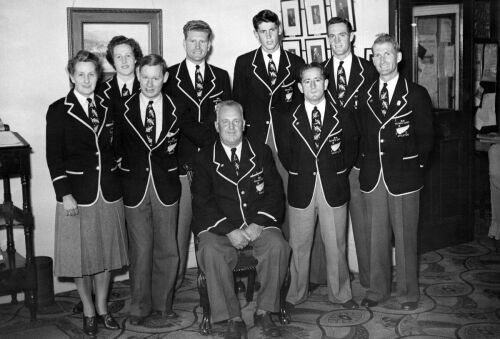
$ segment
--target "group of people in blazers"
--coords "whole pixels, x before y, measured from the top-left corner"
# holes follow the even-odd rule
[[[68,94],[48,107],[46,133],[46,156],[57,199],[55,241],[55,276],[73,277],[82,303],[84,333],[96,336],[99,322],[107,329],[119,329],[119,325],[108,311],[107,302],[111,271],[128,265],[131,285],[130,324],[139,327],[151,318],[174,319],[173,297],[185,273],[191,231],[198,238],[197,262],[206,275],[212,322],[227,321],[225,338],[243,338],[248,335],[234,287],[233,270],[237,261],[237,251],[248,246],[258,261],[257,274],[260,283],[253,322],[267,336],[277,337],[282,334],[271,315],[279,310],[281,286],[289,269],[291,279],[286,301],[290,309],[308,299],[310,273],[311,252],[316,226],[322,239],[329,302],[347,309],[360,307],[352,297],[350,276],[346,255],[346,228],[350,214],[355,238],[360,282],[366,293],[360,304],[364,307],[373,307],[391,296],[391,238],[394,233],[396,253],[397,296],[404,311],[418,308],[419,292],[417,274],[417,230],[419,211],[419,193],[432,144],[431,101],[425,89],[405,79],[397,70],[402,57],[397,41],[389,34],[379,34],[373,44],[373,64],[351,53],[354,36],[350,22],[337,16],[329,20],[327,27],[332,56],[327,62],[306,64],[301,58],[283,49],[280,44],[282,29],[278,16],[270,10],[262,10],[253,17],[254,33],[260,47],[236,58],[232,91],[227,71],[206,63],[212,44],[212,29],[202,20],[190,20],[183,28],[186,59],[168,68],[162,56],[151,54],[144,57],[136,40],[118,35],[109,42],[106,57],[117,73],[110,79],[99,84],[101,66],[95,54],[82,50],[69,60],[67,70],[73,87]]]

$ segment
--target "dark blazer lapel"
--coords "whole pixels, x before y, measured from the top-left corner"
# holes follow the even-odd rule
[[[113,89],[113,83],[117,89],[117,82],[116,75],[114,75],[114,76],[106,81],[102,84],[103,88],[103,95],[108,99],[110,99],[112,95]]]
[[[352,54],[352,61],[350,73],[349,80],[345,94],[347,99],[344,103],[345,107],[348,103],[363,84],[365,80],[364,69],[358,57]]]
[[[336,83],[336,77],[337,75],[335,70],[334,69],[334,64],[333,57],[331,57],[326,63],[324,67],[327,74],[330,74],[329,79],[328,93],[329,93],[331,99],[335,101],[339,100],[338,99],[338,95]]]
[[[99,119],[99,127],[97,135],[98,133],[99,136],[105,124],[107,115],[108,107],[104,105],[105,99],[98,95],[94,95],[94,100],[98,115]]]
[[[293,121],[292,123],[294,128],[302,139],[303,141],[313,154],[316,154],[316,147],[314,143],[313,135],[311,125],[308,118],[306,109],[303,103],[298,108],[293,114]]]
[[[215,82],[216,78],[209,64],[205,62],[205,71],[203,77],[203,89],[202,98],[200,101],[200,105],[210,94],[214,89],[216,87]]]
[[[177,119],[176,107],[172,100],[171,100],[169,96],[162,94],[163,107],[162,112],[163,116],[162,123],[162,129],[159,137],[153,149],[161,145],[170,134],[177,132],[171,130]]]
[[[381,125],[385,119],[381,112],[381,106],[379,94],[379,79],[372,84],[368,91],[367,105],[372,115],[374,115],[377,120],[378,120]]]
[[[246,139],[244,139],[242,143],[242,147],[240,163],[239,177],[238,181],[240,181],[244,178],[251,173],[255,166],[254,157],[255,159],[255,154],[251,148],[250,145]]]
[[[253,71],[255,76],[260,80],[270,93],[271,91],[272,93],[270,79],[268,74],[261,50],[261,48],[260,48],[255,51],[254,58],[252,62],[252,65],[254,69]]]
[[[387,118],[391,118],[396,115],[406,106],[407,102],[406,95],[407,97],[408,91],[407,85],[405,80],[400,74],[388,109]]]
[[[84,110],[80,104],[72,89],[66,97],[65,102],[66,107],[67,105],[67,113],[83,125],[88,128],[93,132],[93,128],[92,127],[91,122]]]
[[[216,166],[216,170],[217,174],[227,181],[233,184],[233,185],[237,185],[237,177],[233,167],[220,141],[214,143],[213,157],[213,161]]]
[[[137,76],[134,77],[133,86],[133,90],[132,88],[131,93],[136,93],[140,92],[140,83],[137,77]]]
[[[178,68],[177,72],[175,76],[177,81],[177,86],[194,104],[198,106],[199,104],[197,95],[186,65],[186,60],[183,60],[180,64]]]
[[[290,70],[289,70],[291,66],[290,61],[287,54],[284,50],[284,49],[280,48],[281,53],[280,54],[280,62],[279,64],[277,77],[274,90],[275,90],[280,87],[283,82],[288,78],[290,74]]]
[[[133,94],[129,99],[125,101],[125,110],[124,115],[125,119],[137,134],[142,140],[146,147],[149,148],[146,138],[144,125],[141,119],[140,105],[139,94]]]
[[[336,108],[332,104],[327,101],[325,108],[325,110],[322,127],[320,137],[320,146],[318,152],[319,153],[327,140],[332,131],[336,129],[339,123],[337,116],[337,112]]]

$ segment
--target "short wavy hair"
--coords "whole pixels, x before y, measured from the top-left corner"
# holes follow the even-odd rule
[[[391,43],[396,51],[396,52],[400,52],[400,46],[396,39],[391,35],[387,33],[379,33],[381,34],[377,34],[376,37],[375,41],[373,42],[372,49],[375,44],[390,43]]]
[[[106,56],[107,61],[115,68],[113,57],[114,48],[118,45],[125,44],[130,46],[134,54],[136,61],[136,66],[139,61],[143,56],[142,50],[140,46],[137,41],[132,38],[128,38],[122,35],[120,35],[112,38],[107,47]]]
[[[186,39],[189,32],[192,31],[200,31],[204,32],[208,34],[208,40],[211,40],[213,33],[211,28],[207,22],[200,20],[191,20],[186,23],[183,27],[183,32],[185,39]]]
[[[100,78],[102,73],[102,67],[99,60],[98,56],[86,50],[79,50],[76,55],[70,59],[69,60],[66,68],[69,75],[74,75],[76,64],[80,62],[90,62],[95,65],[95,70],[98,76],[98,78]]]
[[[269,22],[274,23],[278,26],[280,26],[280,21],[278,15],[272,11],[267,9],[265,9],[256,14],[253,18],[253,26],[256,32],[258,29],[258,27],[260,23],[265,22]]]
[[[344,24],[347,26],[348,33],[352,33],[353,29],[352,25],[347,19],[340,17],[332,17],[332,18],[328,20],[327,27],[331,26],[330,25],[343,23]]]
[[[163,57],[157,54],[151,54],[144,56],[139,62],[137,66],[139,73],[143,67],[146,66],[153,66],[160,65],[162,70],[162,73],[164,76],[167,72],[167,66],[166,62],[163,58]]]

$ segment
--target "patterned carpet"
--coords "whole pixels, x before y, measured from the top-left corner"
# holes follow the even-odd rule
[[[421,297],[418,309],[410,312],[401,311],[393,298],[373,309],[345,310],[328,302],[324,286],[319,288],[305,302],[292,311],[292,324],[282,327],[283,338],[330,338],[500,338],[500,253],[491,239],[482,238],[473,242],[426,253],[420,257],[420,279]],[[212,336],[204,337],[197,333],[201,310],[198,304],[198,295],[196,287],[196,269],[189,269],[184,286],[177,292],[174,307],[181,317],[173,321],[152,320],[141,326],[130,326],[127,317],[130,298],[128,282],[118,282],[113,285],[110,304],[110,309],[123,328],[117,332],[99,328],[98,338],[217,338],[223,335],[224,325],[214,325]],[[72,314],[72,308],[78,297],[74,290],[56,295],[56,304],[41,309],[37,322],[29,322],[29,312],[21,303],[16,305],[5,304],[0,306],[0,338],[83,338],[81,315]],[[244,300],[244,295],[239,294],[243,310],[243,317],[249,329],[249,338],[265,338],[253,324],[252,315],[255,305]],[[353,294],[359,303],[364,293],[356,278],[353,282]]]

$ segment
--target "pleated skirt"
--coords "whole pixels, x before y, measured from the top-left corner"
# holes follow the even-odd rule
[[[75,216],[67,216],[62,203],[57,203],[56,209],[54,271],[55,276],[64,277],[81,277],[87,275],[93,275],[102,271],[119,269],[129,264],[127,250],[127,235],[125,225],[124,209],[122,199],[115,202],[106,202],[100,193],[98,200],[92,206],[78,206],[79,214]]]

